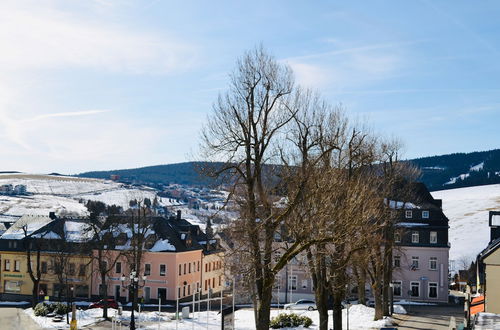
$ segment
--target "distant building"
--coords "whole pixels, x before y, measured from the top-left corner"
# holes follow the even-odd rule
[[[442,210],[442,201],[434,199],[423,184],[415,183],[413,190],[417,195],[418,203],[405,203],[400,206],[400,219],[397,224],[394,239],[396,246],[393,252],[393,271],[392,278],[394,299],[402,299],[426,302],[448,302],[448,267],[449,263],[448,220]]]

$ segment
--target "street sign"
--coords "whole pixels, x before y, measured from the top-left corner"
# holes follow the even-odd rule
[[[428,278],[424,276],[423,275],[420,279],[421,281],[425,281],[429,279]]]

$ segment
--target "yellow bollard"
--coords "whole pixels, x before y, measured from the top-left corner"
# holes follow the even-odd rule
[[[70,324],[70,330],[77,330],[77,326],[76,311],[76,305],[73,304],[72,307],[72,318]]]

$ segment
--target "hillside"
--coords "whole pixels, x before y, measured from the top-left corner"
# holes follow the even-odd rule
[[[408,160],[422,170],[422,174],[421,181],[432,191],[457,188],[500,183],[500,148],[495,150],[467,153],[457,153],[446,155],[434,156]]]
[[[109,205],[117,205],[125,208],[129,207],[129,201],[134,199],[141,200],[145,198],[154,199],[157,191],[144,187],[132,187],[119,183],[107,180],[93,179],[51,175],[17,174],[0,174],[0,185],[25,185],[27,193],[19,195],[0,195],[0,216],[4,217],[15,216],[21,216],[25,214],[39,214],[46,215],[51,211],[61,214],[86,215],[87,211],[83,203],[88,200],[101,201]],[[170,205],[169,199],[159,198],[160,205]]]
[[[147,184],[149,185],[162,184],[167,185],[172,183],[190,185],[208,185],[213,184],[213,180],[201,174],[202,169],[206,167],[208,163],[200,162],[184,162],[186,163],[181,163],[143,167],[141,168],[104,171],[85,172],[77,175],[79,177],[106,179],[110,179],[111,175],[118,175],[120,182]]]
[[[440,190],[500,183],[500,149],[469,153],[459,153],[413,159],[407,161],[420,168],[422,174],[420,181],[424,182],[430,191]],[[166,185],[174,183],[195,186],[205,186],[214,184],[213,180],[201,174],[206,166],[218,166],[219,164],[200,162],[186,162],[182,163],[142,167],[142,168],[87,172],[79,174],[76,176],[88,178],[110,179],[111,175],[119,175],[119,182],[145,184],[153,187],[159,184]]]
[[[433,197],[439,199],[443,199],[443,211],[450,221],[449,240],[451,244],[450,255],[450,260],[459,260],[465,257],[471,260],[475,259],[476,255],[488,245],[490,234],[488,223],[488,212],[491,210],[500,210],[500,184],[494,185],[488,185],[472,187],[452,189],[432,192]]]

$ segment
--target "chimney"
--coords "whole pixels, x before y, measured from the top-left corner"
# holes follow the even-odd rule
[[[500,238],[500,211],[490,211],[489,214],[490,237],[490,243],[495,240],[499,238]]]
[[[49,218],[54,219],[52,220],[56,219],[56,217],[55,212],[49,212]]]
[[[177,220],[181,220],[181,210],[177,210]]]

